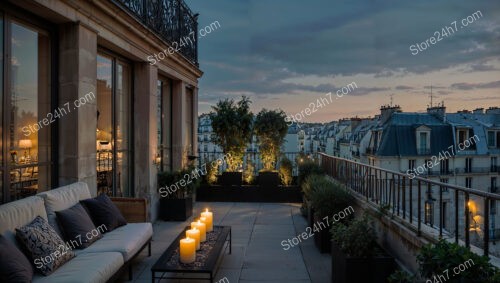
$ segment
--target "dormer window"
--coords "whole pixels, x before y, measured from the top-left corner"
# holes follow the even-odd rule
[[[417,152],[419,155],[430,154],[430,139],[431,129],[425,126],[421,126],[416,129],[416,142]]]

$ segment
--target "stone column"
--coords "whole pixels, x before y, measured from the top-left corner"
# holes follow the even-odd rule
[[[96,168],[96,142],[97,104],[96,82],[97,70],[96,66],[97,44],[97,32],[91,28],[80,23],[62,24],[59,29],[59,108],[64,109],[68,112],[58,120],[59,157],[58,164],[59,186],[79,181],[87,183],[92,195],[95,196],[97,191]],[[74,102],[89,93],[93,93],[92,99],[87,99],[86,103],[76,108]]]
[[[157,169],[153,161],[158,150],[157,137],[157,123],[158,119],[157,114],[157,83],[158,75],[156,66],[141,62],[134,65],[134,163],[134,175],[135,197],[144,198],[148,199],[150,204],[149,211],[149,218],[152,222],[157,218],[158,210]]]
[[[173,113],[172,126],[172,149],[173,147],[172,165],[174,171],[182,168],[185,164],[185,159],[184,153],[186,141],[185,116],[184,118],[186,112],[185,107],[186,102],[185,95],[185,83],[182,81],[173,81],[173,90],[172,109]]]

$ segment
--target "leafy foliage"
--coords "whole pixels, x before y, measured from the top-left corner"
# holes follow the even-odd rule
[[[308,176],[307,177],[301,186],[302,191],[304,194],[304,196],[307,200],[311,200],[314,190],[321,187],[327,187],[331,186],[331,183],[325,175],[321,174],[312,174]]]
[[[288,130],[288,126],[286,120],[285,121],[286,116],[285,112],[281,110],[271,110],[263,109],[257,114],[254,126],[254,130],[259,144],[259,150],[263,164],[263,171],[270,171],[274,170],[280,153],[282,144],[283,144]]]
[[[416,280],[415,276],[406,272],[401,270],[398,270],[392,274],[391,275],[388,279],[388,282],[391,283],[411,283],[416,282]]]
[[[293,168],[293,164],[291,160],[286,157],[282,157],[279,172],[281,182],[284,186],[288,186],[291,185],[293,179],[292,172]]]
[[[311,196],[311,202],[316,214],[319,218],[323,218],[327,216],[331,217],[335,214],[347,208],[353,204],[353,196],[338,183],[333,182],[323,177],[321,181],[313,181],[309,184],[312,188]],[[347,217],[343,220],[346,221],[354,216],[351,213],[350,217]]]
[[[362,217],[356,218],[347,225],[343,223],[335,223],[330,230],[333,239],[343,252],[352,257],[367,258],[372,257],[375,253],[377,247],[376,240],[376,236],[372,222],[366,214]]]
[[[248,159],[247,158],[246,167],[243,172],[243,180],[248,184],[253,184],[254,180],[254,173],[255,167],[252,161]]]
[[[212,185],[216,183],[217,181],[217,177],[219,169],[219,164],[217,163],[217,159],[216,161],[210,161],[206,163],[206,172],[207,172],[204,178],[205,183]]]
[[[309,175],[314,174],[322,174],[324,173],[321,167],[315,162],[311,160],[307,159],[303,159],[302,162],[299,159],[298,176],[298,181],[301,186],[303,182],[304,182]]]
[[[183,199],[192,196],[193,192],[198,188],[201,181],[201,171],[196,169],[193,166],[188,168],[173,172],[162,172],[158,173],[158,185],[160,196],[172,199]]]
[[[445,240],[440,240],[438,243],[425,245],[417,256],[417,260],[419,264],[420,273],[423,278],[432,278],[443,274],[447,269],[450,275],[448,282],[500,282],[500,274],[498,269],[489,263],[489,259],[484,256],[480,256],[474,253],[467,248],[454,243],[450,243]],[[453,268],[460,266],[467,266],[467,268],[456,275],[452,277],[453,273]]]
[[[217,105],[212,107],[213,110],[210,114],[214,135],[211,140],[217,145],[222,148],[223,151],[230,154],[232,158],[228,160],[228,171],[233,172],[237,171],[243,162],[244,153],[248,143],[251,141],[252,133],[253,114],[250,110],[250,105],[251,101],[247,98],[244,95],[241,100],[235,103],[233,99],[227,99],[219,101]]]

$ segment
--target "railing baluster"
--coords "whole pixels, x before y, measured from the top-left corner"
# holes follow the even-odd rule
[[[413,221],[412,217],[413,213],[413,201],[412,196],[413,192],[413,186],[412,179],[409,179],[409,212],[409,220],[411,224]]]
[[[417,226],[418,224],[417,231],[417,235],[420,236],[421,236],[421,180],[418,180],[418,221]]]
[[[459,199],[459,191],[457,190],[455,190],[455,243],[459,244],[458,243],[459,237]]]
[[[403,175],[402,181],[403,179],[402,188],[402,211],[403,219],[406,219],[406,179]]]
[[[484,200],[484,225],[484,248],[483,246],[484,255],[487,256],[489,255],[489,216],[490,204],[489,199],[487,196]]]
[[[396,205],[396,194],[395,190],[396,190],[394,174],[392,173],[391,183],[392,191],[392,201],[393,207],[392,211],[393,215],[395,213]]]
[[[443,218],[444,216],[442,207],[443,203],[442,199],[443,197],[442,186],[439,186],[439,208],[440,212],[439,217],[439,238],[442,238],[443,226]]]
[[[399,217],[400,213],[400,201],[401,191],[400,193],[401,188],[400,175],[398,175],[397,182],[398,182],[397,187],[397,214]],[[394,180],[394,177],[393,178]]]
[[[465,223],[465,244],[468,249],[470,246],[470,236],[469,231],[470,227],[469,210],[469,193],[467,192],[463,192],[465,193],[465,197],[464,201],[465,205],[464,213]]]

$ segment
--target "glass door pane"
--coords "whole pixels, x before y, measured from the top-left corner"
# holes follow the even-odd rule
[[[158,111],[159,123],[158,127],[159,135],[158,146],[159,144],[159,150],[161,157],[161,171],[170,171],[172,168],[171,160],[172,140],[172,121],[171,117],[172,113],[172,104],[171,83],[169,79],[162,79],[158,81],[158,94],[159,98]]]
[[[113,66],[112,59],[98,54],[97,61],[97,115],[96,138],[96,158],[97,162],[96,166],[97,172],[97,187],[98,193],[106,193],[112,196],[113,180],[113,166],[112,135],[113,131],[112,122],[112,68]]]
[[[50,176],[51,162],[50,158],[51,154],[50,135],[51,124],[55,121],[54,113],[51,113],[50,100],[50,46],[49,37],[45,34],[18,23],[10,23],[11,36],[10,41],[11,58],[10,65],[10,78],[9,93],[10,97],[8,133],[9,157],[8,163],[9,167],[10,194],[12,200],[21,198],[35,194],[40,191],[45,191],[51,187]]]
[[[131,70],[130,65],[118,62],[117,67],[116,98],[115,102],[116,106],[116,170],[115,179],[116,177],[116,196],[131,196],[130,188],[129,187],[130,183],[129,179],[131,175],[129,164],[130,154],[130,143],[131,113],[130,104],[131,98],[130,94]]]

